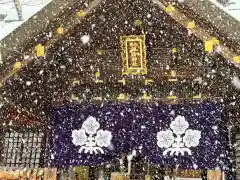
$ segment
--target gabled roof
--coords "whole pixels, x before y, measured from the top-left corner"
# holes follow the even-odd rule
[[[56,36],[56,29],[60,26],[65,26],[65,34],[68,28],[74,27],[72,23],[76,24],[80,22],[81,18],[76,19],[76,12],[79,8],[84,10],[85,8],[86,14],[96,7],[102,0],[94,0],[88,7],[85,2],[80,2],[76,0],[54,0],[45,7],[35,16],[31,18],[1,41],[0,40],[0,45],[1,59],[3,60],[3,64],[0,64],[0,78],[4,82],[8,77],[14,75],[9,71],[11,71],[13,63],[17,61],[24,61],[26,64],[32,60],[34,56],[31,56],[29,60],[24,60],[24,55],[32,55],[35,46],[39,43],[39,39],[42,39],[43,36],[47,36],[48,45],[45,44],[46,48],[54,43],[61,36]]]
[[[71,35],[72,31],[82,36],[83,31],[88,32],[87,28],[91,31],[91,27],[84,27],[84,23],[88,23],[95,18],[95,24],[98,16],[105,11],[104,6],[111,0],[93,0],[87,7],[79,2],[74,0],[65,7],[62,13],[58,12],[59,14],[55,17],[53,12],[48,9],[51,7],[54,11],[61,1],[62,0],[55,0],[38,15],[39,19],[32,19],[28,22],[30,26],[34,23],[39,22],[39,26],[43,29],[34,28],[30,28],[29,34],[29,38],[24,38],[16,42],[16,31],[4,40],[8,43],[8,48],[16,46],[16,47],[20,53],[12,54],[10,55],[6,53],[9,57],[4,66],[7,70],[2,73],[4,82],[19,71],[12,71],[12,64],[17,61],[23,61],[24,65],[27,66],[36,60],[36,64],[22,69],[20,73],[22,78],[25,80],[36,74],[41,71],[39,63],[43,63],[41,68],[45,68],[46,61],[53,58],[54,52],[58,52],[59,48],[55,48],[55,46],[62,45],[66,40],[66,36]],[[169,8],[169,1],[163,0],[145,0],[142,2],[155,3],[150,5],[155,7],[156,12],[161,12],[165,11],[168,15],[163,17],[171,17],[171,22],[177,23],[182,25],[181,27],[187,35],[186,29],[189,22],[196,21],[196,27],[192,31],[195,35],[204,41],[212,38],[213,36],[219,38],[219,34],[212,34],[214,27],[210,28],[204,24],[202,24],[196,16],[190,16],[181,5],[175,5],[175,8]],[[232,60],[237,54],[230,45],[228,47],[226,40],[222,40],[221,43],[222,51],[219,53],[227,60]],[[27,91],[33,87],[26,87],[22,88],[23,83],[19,82],[21,89],[19,91],[19,87],[9,81],[7,84],[7,94],[11,88],[12,93],[14,90],[19,92],[24,91],[26,97],[31,92]],[[47,54],[45,58],[37,58],[33,52],[35,47],[38,43],[42,43],[45,47]],[[33,91],[44,91],[47,85],[51,85],[52,82],[44,84],[46,86],[39,86],[43,89],[38,89],[37,84],[33,89]],[[41,23],[50,11],[50,22],[46,25]],[[48,96],[54,90],[58,90],[58,88],[62,88],[61,84],[62,82],[59,83],[54,81],[54,85],[58,83],[56,88],[48,92]],[[85,16],[78,17],[75,13],[82,9],[85,14]],[[64,34],[60,34],[56,33],[56,29],[61,26],[64,30]],[[22,26],[23,33],[27,32],[28,27]],[[38,70],[30,73],[29,72],[33,66]],[[42,76],[37,78],[36,83],[41,80],[42,82],[43,80]],[[123,2],[130,3],[134,0],[124,0]],[[97,38],[101,41],[103,39],[99,34]],[[65,83],[63,86],[69,88],[69,84]],[[52,36],[48,36],[48,32],[52,32]],[[96,42],[99,47],[102,43]],[[30,57],[24,58],[24,55],[28,55]],[[155,20],[160,18],[158,17],[154,17]],[[15,101],[21,100],[25,100],[20,98]],[[199,39],[194,36],[194,40]],[[32,98],[30,103],[34,103]],[[31,104],[27,106],[31,109]],[[18,43],[23,45],[19,47]],[[36,101],[42,100],[42,97]],[[50,102],[50,97],[49,100],[45,104]],[[106,31],[102,33],[106,35]],[[181,38],[175,42],[182,40]],[[58,75],[54,70],[52,71]],[[170,19],[168,23],[170,25]],[[175,26],[176,29],[179,26]],[[108,39],[106,43],[110,41]],[[76,46],[79,44],[73,44]],[[63,72],[62,76],[65,76]]]
[[[3,69],[0,68],[0,76],[3,82],[14,74],[10,72],[12,68],[10,65],[17,61],[23,61],[27,64],[30,60],[24,60],[23,55],[19,60],[19,54],[29,55],[31,54],[38,42],[37,37],[42,37],[46,31],[51,32],[54,28],[56,31],[56,24],[63,26],[65,31],[69,31],[76,24],[80,22],[84,17],[76,19],[76,14],[69,16],[72,12],[76,12],[80,7],[85,8],[86,14],[91,11],[103,1],[101,0],[92,0],[88,7],[74,0],[69,0],[65,1],[59,0],[55,0],[38,13],[37,17],[32,18],[15,31],[5,38],[2,42],[3,49],[2,47]],[[208,0],[199,1],[197,0],[185,0],[184,3],[175,3],[175,11],[169,13],[172,17],[184,26],[190,21],[196,20],[197,24],[197,28],[193,31],[200,39],[206,40],[214,36],[221,40],[222,50],[221,54],[228,60],[232,61],[233,57],[237,56],[240,52],[239,48],[240,38],[240,24],[234,19],[219,8],[215,6]],[[160,8],[165,10],[168,5],[171,4],[172,0],[152,0],[152,2],[157,4]],[[53,31],[53,37],[49,38],[46,48],[50,45],[57,41],[60,37]],[[202,22],[201,20],[205,20],[208,24]],[[30,59],[34,59],[33,55]],[[16,58],[13,58],[14,54]],[[54,20],[55,27],[53,24]]]

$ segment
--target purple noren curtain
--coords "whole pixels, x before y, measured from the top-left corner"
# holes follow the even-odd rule
[[[49,116],[53,122],[52,129],[52,137],[51,156],[50,165],[60,167],[66,166],[91,165],[102,164],[114,158],[118,157],[121,153],[129,152],[135,148],[138,156],[147,157],[153,163],[175,167],[194,169],[214,169],[218,167],[225,170],[229,165],[229,155],[227,129],[221,117],[222,113],[222,108],[219,104],[211,103],[190,104],[182,105],[163,105],[155,103],[140,103],[133,102],[129,103],[107,103],[102,105],[90,104],[74,104],[53,108]]]

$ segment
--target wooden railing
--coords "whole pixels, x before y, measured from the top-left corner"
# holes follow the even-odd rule
[[[52,168],[46,168],[28,169],[14,169],[16,170],[11,169],[5,170],[7,169],[2,169],[2,171],[0,167],[0,179],[9,180],[7,179],[16,180],[24,180],[28,179],[35,180],[56,180],[57,178],[57,170],[56,168],[50,169]]]

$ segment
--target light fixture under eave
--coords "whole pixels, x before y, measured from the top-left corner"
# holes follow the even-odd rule
[[[193,99],[201,99],[202,98],[202,94],[201,93],[197,94],[199,95],[193,96]]]
[[[81,81],[76,78],[75,77],[72,81],[72,85],[74,86],[80,83],[80,82]]]
[[[177,96],[168,96],[167,99],[177,99]]]
[[[100,80],[98,79],[94,81],[96,84],[101,83],[103,83],[103,80]]]

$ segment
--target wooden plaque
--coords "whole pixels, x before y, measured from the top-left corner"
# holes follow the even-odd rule
[[[123,36],[121,37],[122,57],[122,74],[125,75],[143,75],[147,74],[147,69],[146,50],[145,39],[145,35],[134,35],[130,36]]]
[[[130,180],[129,174],[128,176],[126,173],[114,172],[112,173],[111,174],[111,180]]]

